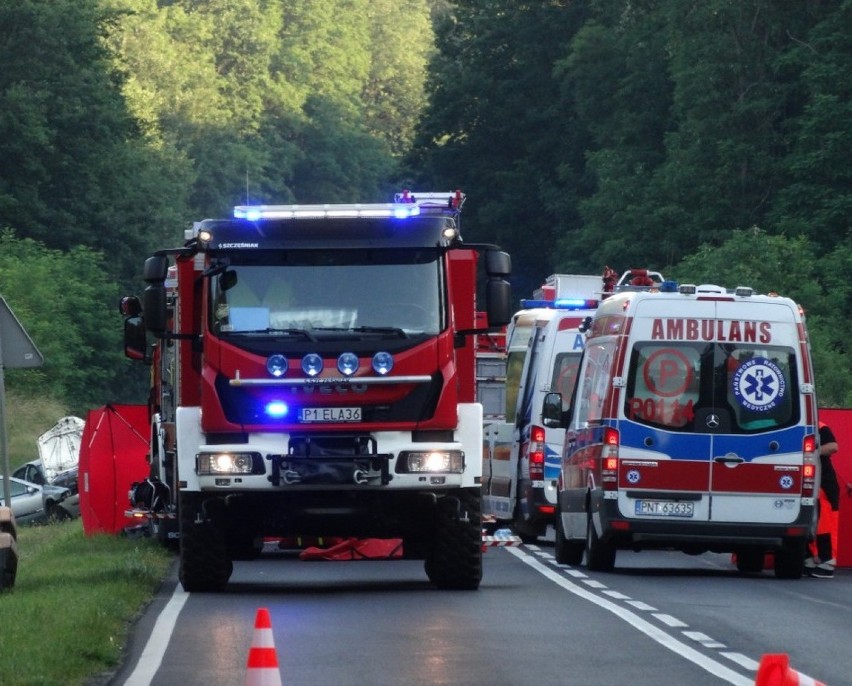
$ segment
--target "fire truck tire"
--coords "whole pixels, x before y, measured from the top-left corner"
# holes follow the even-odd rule
[[[462,489],[457,495],[441,497],[436,505],[435,518],[434,537],[424,565],[427,576],[434,585],[443,590],[475,590],[479,587],[482,576],[481,501],[481,493],[479,489]]]
[[[800,539],[792,543],[788,543],[776,551],[774,557],[774,570],[776,578],[785,579],[797,579],[801,578],[804,572],[804,565],[806,546],[805,541]]]
[[[556,561],[560,564],[579,565],[582,561],[585,548],[585,540],[568,540],[565,536],[561,515],[557,511],[555,519],[555,540],[554,553]]]
[[[615,564],[616,550],[615,546],[610,543],[601,541],[595,529],[592,519],[590,517],[588,522],[586,542],[585,546],[586,556],[586,565],[589,570],[609,572],[613,570]]]
[[[180,555],[179,578],[185,592],[210,592],[223,590],[232,572],[233,566],[227,550],[224,531],[208,518],[200,523],[196,523],[196,516],[201,514],[201,495],[194,493],[180,494]],[[208,517],[213,513],[208,512]]]

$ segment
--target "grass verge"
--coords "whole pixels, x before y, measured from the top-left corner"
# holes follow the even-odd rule
[[[7,686],[70,686],[81,685],[118,668],[132,621],[150,600],[167,574],[174,555],[151,539],[132,539],[102,534],[89,537],[84,534],[81,519],[46,526],[20,527],[18,531],[19,563],[15,587],[0,593],[0,684]]]

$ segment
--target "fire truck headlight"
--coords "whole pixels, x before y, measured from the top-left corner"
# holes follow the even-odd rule
[[[454,450],[426,450],[424,451],[404,451],[400,453],[396,469],[397,473],[462,473],[464,469],[464,452]]]
[[[340,372],[341,373],[346,376],[351,376],[358,370],[359,362],[357,355],[350,352],[344,352],[339,356],[337,363],[337,367]]]
[[[224,452],[226,453],[200,453],[196,455],[196,470],[198,475],[244,474],[263,473],[263,465],[261,457],[258,453]]]
[[[389,352],[380,351],[375,354],[372,359],[372,367],[375,372],[380,375],[386,375],[391,371],[394,365],[394,361],[392,356]]]
[[[288,362],[286,357],[280,354],[274,354],[267,359],[267,369],[272,376],[277,378],[285,375],[288,368]]]
[[[323,371],[323,361],[319,354],[313,353],[309,353],[303,357],[301,364],[302,369],[305,374],[310,377],[316,377]]]

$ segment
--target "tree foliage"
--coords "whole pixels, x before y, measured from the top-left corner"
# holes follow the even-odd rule
[[[823,402],[848,401],[850,326],[843,315],[852,305],[844,275],[850,271],[852,179],[845,157],[852,144],[852,0],[588,0],[374,0],[368,4],[344,0],[8,0],[0,5],[0,160],[0,226],[12,227],[21,273],[61,280],[63,300],[83,306],[67,338],[71,351],[47,344],[62,393],[77,399],[112,396],[129,368],[115,359],[120,319],[108,301],[109,323],[85,312],[95,297],[86,284],[101,283],[103,298],[117,283],[136,290],[143,260],[153,249],[177,245],[191,220],[226,214],[235,202],[383,201],[405,181],[417,190],[463,189],[468,195],[463,227],[466,240],[497,242],[513,254],[517,295],[527,295],[551,272],[598,273],[602,266],[645,266],[691,279],[688,271],[799,297],[809,314]],[[27,293],[14,293],[28,316]]]
[[[470,189],[476,212],[466,218],[468,233],[498,240],[516,259],[520,297],[552,272],[598,273],[602,266],[655,268],[688,279],[777,291],[798,298],[808,310],[822,402],[835,405],[850,400],[849,327],[843,314],[850,306],[848,290],[838,275],[848,271],[851,177],[843,153],[849,148],[852,83],[852,0],[781,3],[763,0],[624,0],[572,3],[549,0],[519,3],[457,0],[444,16],[444,31],[436,34],[440,53],[432,65],[429,104],[412,158],[416,171],[437,185],[457,184]]]

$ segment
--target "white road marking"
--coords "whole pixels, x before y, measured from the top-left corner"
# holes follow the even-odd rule
[[[519,548],[506,548],[506,550],[562,588],[612,613],[674,653],[692,662],[706,671],[736,686],[754,686],[754,678],[748,678],[734,671],[724,664],[704,655],[688,644],[678,639],[629,610],[599,595],[583,588],[555,571],[548,568]]]
[[[150,686],[156,673],[161,665],[163,657],[172,635],[178,617],[189,596],[182,588],[180,584],[176,584],[175,590],[170,599],[159,615],[149,638],[132,673],[124,683],[124,686]]]

